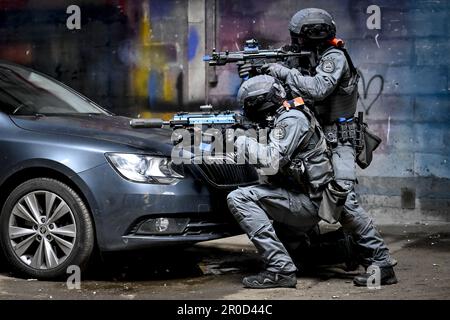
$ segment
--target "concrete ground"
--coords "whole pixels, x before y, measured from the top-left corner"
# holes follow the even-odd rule
[[[105,262],[98,262],[84,278],[80,290],[68,290],[64,282],[44,282],[33,279],[21,279],[14,277],[3,263],[0,272],[0,299],[240,299],[370,299],[450,299],[450,225],[423,225],[385,226],[379,228],[387,242],[393,255],[398,262],[396,270],[399,281],[397,285],[389,286],[376,290],[354,287],[351,281],[355,273],[346,273],[336,268],[321,269],[316,274],[300,278],[296,289],[282,289],[252,290],[241,288],[241,278],[246,275],[258,271],[260,266],[260,261],[257,253],[246,237],[242,236],[204,243],[185,250],[167,250],[163,253],[157,252],[108,256]]]

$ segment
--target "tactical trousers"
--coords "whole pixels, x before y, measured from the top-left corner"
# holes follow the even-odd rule
[[[268,271],[279,273],[286,273],[295,272],[297,269],[293,261],[288,252],[277,236],[271,223],[270,219],[282,224],[288,225],[293,227],[299,231],[307,232],[317,224],[320,220],[318,213],[319,204],[312,200],[307,195],[289,191],[285,189],[269,185],[257,185],[238,189],[230,193],[227,198],[228,206],[233,215],[255,246],[262,257]]]
[[[373,264],[381,267],[392,266],[392,263],[389,251],[381,236],[373,224],[372,220],[358,202],[356,193],[354,189],[356,180],[356,173],[355,150],[351,144],[338,142],[337,146],[333,148],[333,155],[332,159],[335,176],[337,182],[342,187],[350,191],[339,221],[345,231],[351,233],[358,246],[358,250],[361,256],[363,265],[366,267]]]

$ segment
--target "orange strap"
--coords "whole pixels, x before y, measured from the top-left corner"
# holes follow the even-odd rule
[[[285,109],[289,111],[292,107],[293,108],[305,105],[304,104],[304,100],[300,97],[299,97],[292,100],[288,101],[287,100],[283,102],[283,107],[284,105]]]
[[[338,48],[343,47],[345,43],[344,42],[342,39],[336,38],[332,38],[334,39],[329,40],[329,43],[333,46]]]

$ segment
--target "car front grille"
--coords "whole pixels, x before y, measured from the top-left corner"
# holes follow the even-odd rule
[[[214,161],[207,161],[194,165],[196,173],[200,174],[202,180],[206,181],[210,185],[214,187],[223,189],[228,188],[233,188],[241,186],[246,186],[258,183],[259,179],[259,176],[254,166],[247,164],[238,164],[234,163],[229,159],[224,157],[218,158],[216,156]]]

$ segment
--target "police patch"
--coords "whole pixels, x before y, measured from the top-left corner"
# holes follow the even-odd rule
[[[335,65],[333,61],[331,60],[325,60],[322,65],[322,69],[324,72],[331,73],[335,70]]]
[[[286,130],[284,126],[277,126],[273,131],[273,135],[275,139],[280,140],[284,139],[286,135]]]

